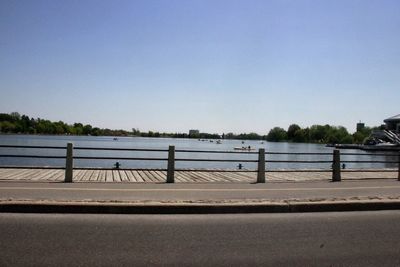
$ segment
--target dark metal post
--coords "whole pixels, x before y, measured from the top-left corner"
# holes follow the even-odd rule
[[[65,178],[64,182],[69,183],[73,182],[73,145],[72,143],[68,143],[67,145],[66,160],[65,174]]]
[[[399,152],[398,159],[398,181],[400,181],[400,154]]]
[[[264,148],[260,148],[259,150],[258,161],[258,168],[257,179],[257,183],[265,183],[265,150]]]
[[[169,146],[168,156],[168,160],[167,177],[167,183],[174,183],[174,179],[175,163],[175,146]]]
[[[340,182],[341,180],[341,171],[340,154],[340,150],[336,149],[333,152],[333,156],[332,173],[332,182]]]

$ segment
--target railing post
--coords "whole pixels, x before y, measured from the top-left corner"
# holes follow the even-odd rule
[[[259,150],[258,161],[258,168],[257,179],[257,183],[265,183],[265,150],[264,148],[260,148]]]
[[[69,183],[73,182],[73,145],[72,143],[68,143],[67,145],[66,160],[65,174],[65,178],[64,182]]]
[[[400,154],[399,152],[398,159],[398,181],[400,181]]]
[[[335,149],[333,152],[333,157],[332,174],[332,182],[340,182],[341,180],[341,170],[340,155],[340,151],[339,149]]]
[[[169,146],[168,156],[168,160],[167,177],[167,183],[174,183],[175,162],[175,146]]]

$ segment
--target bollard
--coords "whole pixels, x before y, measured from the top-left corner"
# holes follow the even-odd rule
[[[333,152],[333,157],[332,174],[332,182],[340,182],[341,180],[341,172],[340,155],[340,150],[336,149]]]
[[[174,183],[174,179],[175,163],[175,146],[169,146],[168,156],[168,160],[167,177],[167,183]]]
[[[73,182],[73,145],[72,143],[68,143],[67,145],[66,160],[65,174],[65,178],[64,182],[69,183]]]
[[[260,148],[259,150],[258,161],[258,168],[257,179],[257,183],[265,183],[265,150],[264,148]]]

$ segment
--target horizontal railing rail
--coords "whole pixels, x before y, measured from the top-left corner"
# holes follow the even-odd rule
[[[145,157],[147,158],[141,157],[137,158],[131,157],[118,157],[114,156],[108,157],[101,157],[83,156],[75,156],[72,158],[77,159],[91,159],[110,160],[134,160],[153,161],[166,161],[169,159],[167,158],[159,158],[153,157],[155,158],[151,158]]]
[[[397,161],[381,161],[375,160],[375,161],[359,160],[342,160],[341,163],[373,163],[371,164],[376,163],[392,163],[394,164],[399,162]]]
[[[383,153],[352,153],[344,152],[340,154],[346,156],[347,156],[351,155],[349,156],[398,156],[399,154],[397,153],[389,152],[385,154]]]
[[[64,159],[67,157],[65,156],[54,156],[38,155],[23,155],[7,154],[2,154],[0,157],[17,158],[49,158],[60,159]]]
[[[74,147],[75,150],[95,150],[114,151],[131,151],[150,152],[168,152],[168,150],[164,149],[157,149],[139,148],[108,148],[90,147]]]
[[[333,163],[333,161],[331,160],[313,160],[267,160],[264,162],[269,163],[311,163],[309,164],[318,163]]]
[[[0,148],[28,148],[45,149],[66,149],[66,147],[64,146],[41,146],[25,145],[0,145]]]
[[[265,154],[276,155],[332,155],[332,153],[324,152],[265,152]]]
[[[212,153],[221,154],[258,154],[258,152],[252,151],[246,150],[248,149],[238,151],[234,151],[212,150],[192,150],[182,149],[178,149],[174,151],[177,153],[205,153],[214,154]]]
[[[79,167],[73,167],[73,160],[117,160],[140,161],[167,161],[167,169],[158,168],[154,169],[143,168],[143,170],[158,170],[167,171],[167,182],[174,182],[174,172],[178,170],[181,171],[218,171],[257,172],[257,182],[261,183],[265,182],[265,172],[300,172],[304,171],[311,172],[332,172],[332,181],[341,181],[341,172],[355,172],[360,170],[344,169],[344,164],[350,163],[365,164],[398,164],[398,180],[400,180],[400,153],[390,153],[386,154],[380,153],[342,153],[337,149],[333,150],[333,153],[325,152],[282,152],[266,151],[262,148],[257,151],[250,151],[245,148],[239,151],[196,150],[180,149],[175,150],[175,146],[170,146],[169,149],[143,148],[120,148],[79,146],[75,147],[70,143],[66,146],[49,146],[27,145],[0,145],[0,148],[31,149],[61,149],[66,150],[66,156],[50,155],[36,155],[30,154],[26,155],[16,154],[0,154],[0,158],[29,158],[52,159],[66,159],[65,167],[51,167],[57,169],[65,169],[65,182],[72,182],[72,174],[74,169],[101,170],[109,170],[113,169],[130,170],[129,168],[124,169],[117,166],[113,168]],[[257,169],[253,170],[249,169],[241,170],[207,170],[201,169],[197,170],[175,169],[175,162],[222,162],[257,163]],[[87,156],[73,155],[73,150],[117,151],[134,152],[164,152],[168,153],[167,157],[132,157],[110,156]],[[323,164],[329,164],[331,169],[307,170],[280,170],[266,169],[266,164],[270,163]],[[183,154],[193,153],[200,154],[241,154],[258,155],[258,159],[227,159],[205,158],[187,158],[181,157],[175,158],[175,154]],[[320,155],[323,156],[331,156],[332,160],[311,160],[297,159],[293,160],[283,159],[267,159],[264,157],[269,155],[304,156]],[[363,160],[341,159],[340,156],[374,156],[397,157],[397,161],[393,159],[383,160]],[[377,171],[388,172],[394,172],[397,170],[371,170],[367,169],[362,172],[373,172]],[[7,166],[11,168],[18,168],[18,166]],[[36,166],[31,166],[31,168],[41,168]],[[45,169],[50,167],[41,167]],[[0,166],[1,169],[5,166]]]

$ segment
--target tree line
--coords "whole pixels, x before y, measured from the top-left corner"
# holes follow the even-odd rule
[[[218,134],[202,133],[198,133],[190,135],[186,133],[163,133],[150,131],[146,132],[142,132],[136,128],[132,128],[132,132],[120,129],[118,130],[104,129],[87,124],[85,125],[81,123],[67,124],[62,121],[54,122],[44,119],[39,118],[35,119],[25,115],[21,115],[17,112],[13,112],[9,114],[5,113],[0,113],[0,133],[33,134],[66,135],[81,135],[104,136],[129,136],[152,137],[192,138],[201,139],[228,139],[251,140],[264,140],[274,142],[291,142],[340,144],[361,143],[370,135],[371,131],[378,128],[365,127],[357,132],[350,134],[345,127],[340,126],[320,125],[315,125],[306,128],[302,128],[296,124],[290,125],[287,130],[280,127],[275,127],[269,131],[268,135],[260,135],[256,133],[243,133],[239,134],[229,133]]]
[[[269,131],[266,137],[266,141],[279,142],[290,142],[313,143],[336,144],[362,144],[369,136],[373,130],[383,129],[381,127],[365,127],[354,133],[350,134],[345,127],[341,126],[321,125],[314,125],[310,127],[302,128],[296,124],[291,124],[287,130],[280,127],[275,127]]]
[[[0,133],[34,134],[64,135],[82,135],[105,136],[127,136],[129,132],[122,130],[101,129],[97,127],[93,127],[88,124],[85,125],[81,123],[68,124],[63,122],[64,121],[53,122],[49,120],[39,118],[35,119],[30,117],[26,115],[21,115],[17,112],[13,112],[9,114],[4,113],[0,113]]]

